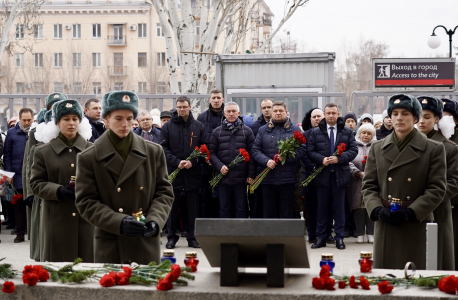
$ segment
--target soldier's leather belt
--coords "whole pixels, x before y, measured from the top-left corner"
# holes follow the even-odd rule
[[[413,200],[402,200],[401,203],[401,208],[407,208],[415,201]],[[383,198],[381,198],[383,203],[383,206],[387,208],[390,208],[390,205],[391,201]]]

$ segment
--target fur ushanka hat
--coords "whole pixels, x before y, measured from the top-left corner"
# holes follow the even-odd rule
[[[67,100],[68,98],[66,94],[56,92],[49,95],[48,96],[45,100],[46,109],[49,110],[51,110],[52,105],[57,102],[61,100]]]
[[[441,99],[445,108],[442,110],[448,112],[453,115],[454,118],[458,120],[458,102],[452,99],[443,98]]]
[[[417,119],[418,120],[420,120],[422,111],[421,105],[417,98],[411,95],[405,94],[398,94],[394,95],[390,98],[388,103],[387,112],[391,119],[392,110],[399,108],[405,109],[411,112]]]
[[[81,123],[83,116],[83,109],[80,103],[76,100],[69,99],[67,100],[62,100],[54,104],[52,108],[52,116],[54,120],[54,123],[57,124],[63,116],[71,114],[77,115]]]
[[[102,118],[104,118],[111,112],[118,110],[129,110],[133,112],[135,118],[137,118],[138,112],[138,106],[139,102],[138,97],[134,92],[128,91],[114,91],[109,93],[105,94],[102,100]]]
[[[37,115],[37,123],[39,124],[45,122],[45,115],[47,111],[48,110],[44,108],[42,109],[41,109]]]
[[[419,96],[416,98],[420,101],[422,108],[422,110],[427,110],[433,112],[435,116],[439,117],[440,120],[442,117],[444,107],[443,102],[443,101],[438,99],[438,98],[431,96]]]

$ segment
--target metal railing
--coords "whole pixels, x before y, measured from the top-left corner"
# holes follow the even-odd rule
[[[107,45],[118,46],[123,46],[127,44],[127,41],[126,36],[107,36]]]
[[[127,66],[109,66],[108,69],[108,75],[111,76],[123,76],[127,75]]]

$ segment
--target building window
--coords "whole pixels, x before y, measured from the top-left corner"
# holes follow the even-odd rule
[[[44,93],[44,83],[42,82],[33,82],[33,89],[35,93],[40,93],[38,94]]]
[[[35,53],[33,54],[34,56],[34,67],[38,68],[42,68],[43,66],[43,53]]]
[[[147,93],[147,82],[138,82],[138,93]]]
[[[73,94],[81,94],[82,92],[82,83],[80,82],[74,82],[73,85],[73,90],[72,88]]]
[[[92,37],[95,38],[101,38],[101,24],[93,24],[93,28]]]
[[[54,24],[54,39],[61,39],[62,37],[62,24]]]
[[[92,53],[92,63],[93,67],[101,67],[101,53]]]
[[[34,28],[34,39],[42,39],[43,37],[43,25],[41,24],[37,24],[33,26]]]
[[[160,94],[165,94],[166,92],[166,86],[165,82],[158,82],[157,85],[157,93]]]
[[[16,67],[22,67],[20,68],[24,67],[24,54],[22,53],[16,53],[15,55]]]
[[[178,54],[177,57],[177,67],[180,67],[180,58]]]
[[[147,24],[141,23],[143,24],[138,24],[138,37],[141,38],[146,38],[147,36],[146,37],[147,31]]]
[[[24,26],[25,25],[19,24],[17,25],[16,26],[16,39],[23,39],[24,37]]]
[[[54,53],[54,67],[57,68],[61,68],[62,66],[62,53]]]
[[[72,56],[73,68],[80,68],[81,66],[81,53],[73,53]]]
[[[64,91],[64,86],[63,82],[54,82],[54,92],[58,92],[63,93]]]
[[[159,23],[157,23],[157,37],[164,37],[164,35],[161,24]]]
[[[81,37],[81,24],[74,24],[72,25],[73,39],[80,39]]]
[[[158,54],[157,52],[157,57],[156,62],[158,67],[162,67],[166,65],[165,52],[159,52]]]
[[[146,53],[138,53],[138,67],[146,67],[147,65],[147,60]]]
[[[114,86],[114,90],[123,90],[123,82],[115,82]]]
[[[16,85],[16,92],[19,93],[25,93],[25,83],[23,82],[17,82]]]
[[[102,92],[101,82],[93,82],[93,93],[97,95],[100,95]]]

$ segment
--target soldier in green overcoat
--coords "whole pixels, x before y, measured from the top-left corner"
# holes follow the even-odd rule
[[[442,202],[434,211],[434,222],[438,224],[438,261],[437,270],[454,270],[455,266],[454,259],[454,247],[453,230],[452,215],[450,199],[458,194],[458,145],[445,138],[443,134],[451,130],[446,130],[445,126],[450,127],[452,132],[454,131],[454,123],[451,119],[451,124],[447,124],[445,117],[440,124],[439,122],[442,118],[443,110],[443,102],[435,97],[429,96],[420,96],[416,98],[420,101],[422,108],[422,114],[417,126],[419,131],[424,134],[430,139],[434,140],[443,144],[445,148],[447,168],[447,178],[446,193]],[[439,131],[434,130],[434,126],[439,123]]]
[[[56,92],[46,96],[45,103],[46,108],[44,108],[38,113],[36,126],[32,125],[26,145],[24,156],[24,160],[22,176],[23,188],[23,196],[28,207],[27,210],[27,226],[28,238],[30,241],[30,258],[39,261],[40,257],[40,223],[41,203],[41,199],[34,196],[30,185],[31,169],[33,161],[33,155],[35,146],[42,143],[36,140],[35,134],[38,127],[43,127],[43,122],[49,122],[51,114],[49,113],[53,104],[61,100],[68,99],[67,95]]]
[[[433,212],[444,199],[446,188],[446,165],[444,145],[429,139],[413,127],[421,117],[421,105],[415,97],[404,94],[398,94],[390,98],[387,111],[393,123],[394,131],[384,139],[373,143],[368,156],[363,181],[362,192],[368,214],[375,223],[374,242],[374,268],[403,269],[407,262],[414,262],[418,269],[426,269],[426,223],[434,221]],[[395,211],[390,211],[390,202],[399,198],[402,202],[402,208]]]
[[[71,262],[80,257],[86,262],[93,262],[93,226],[81,217],[75,205],[75,191],[70,183],[71,177],[76,175],[76,155],[92,145],[88,140],[91,135],[91,128],[89,122],[83,116],[83,110],[78,101],[69,99],[59,101],[53,105],[52,110],[53,119],[46,126],[43,133],[43,144],[35,148],[30,182],[34,195],[42,199],[41,220],[40,260],[54,262]]]
[[[452,99],[442,98],[444,106],[444,110],[443,115],[452,117],[455,124],[455,128],[453,134],[449,139],[453,142],[458,144],[458,102]],[[458,236],[457,238],[458,230],[458,196],[454,196],[456,197],[451,198],[452,214],[453,227],[454,251],[455,265],[454,269],[458,271]]]
[[[117,91],[106,94],[102,101],[102,118],[109,129],[99,138],[95,141],[94,146],[78,155],[76,187],[76,204],[81,215],[95,227],[94,238],[94,254],[96,263],[115,263],[136,262],[142,264],[147,264],[153,261],[160,263],[160,242],[159,231],[164,225],[168,217],[174,197],[172,186],[168,180],[165,156],[161,146],[146,140],[131,132],[132,122],[138,115],[138,98],[136,94],[129,91]],[[141,209],[146,217],[144,221],[132,218],[132,214]]]

